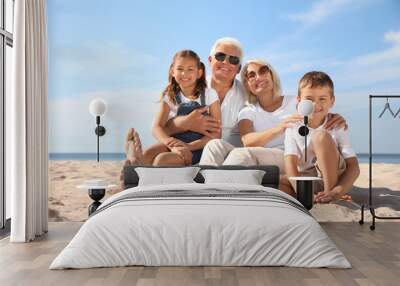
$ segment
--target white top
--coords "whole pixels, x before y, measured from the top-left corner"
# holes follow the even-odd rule
[[[287,128],[285,134],[285,155],[297,155],[299,159],[298,169],[300,172],[304,171],[313,167],[316,161],[316,158],[312,142],[312,138],[315,130],[325,130],[323,127],[327,120],[325,118],[325,122],[322,125],[315,129],[309,128],[310,131],[307,137],[307,163],[304,159],[305,147],[305,138],[298,133],[298,129],[304,124],[298,123],[294,124],[292,128]],[[345,160],[346,158],[356,157],[356,155],[350,144],[348,136],[348,131],[343,129],[334,129],[332,130],[326,130],[332,137],[334,141],[338,148],[338,150]]]
[[[238,117],[238,121],[245,119],[252,121],[254,130],[256,132],[258,132],[275,127],[287,117],[297,113],[296,108],[297,101],[295,96],[284,96],[282,104],[278,109],[272,112],[268,112],[263,109],[258,103],[255,105],[249,105],[241,110]],[[270,141],[265,144],[264,147],[271,148],[278,148],[282,150],[284,149],[284,134],[282,134],[277,136]]]
[[[246,93],[242,84],[239,80],[235,79],[232,86],[225,96],[221,106],[222,134],[221,138],[228,142],[236,147],[241,147],[242,144],[239,131],[238,122],[238,115],[241,109],[245,106],[246,100]],[[211,77],[207,77],[208,87],[211,87]]]
[[[206,106],[209,106],[219,99],[217,94],[214,89],[206,88],[205,91],[205,102]],[[163,100],[169,106],[170,110],[168,117],[168,120],[177,116],[177,114],[178,104],[174,104],[169,100],[168,96],[164,95]],[[181,92],[177,95],[180,97],[182,103],[185,103],[193,101],[197,102],[201,105],[201,100],[199,96],[199,98],[195,100],[188,98],[182,93]]]

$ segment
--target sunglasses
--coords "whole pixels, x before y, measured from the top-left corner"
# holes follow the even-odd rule
[[[218,52],[214,55],[214,56],[217,61],[222,62],[226,59],[224,58],[228,58],[228,62],[233,65],[237,65],[241,62],[240,61],[239,57],[225,54],[226,53]]]
[[[270,71],[271,70],[267,67],[269,66],[261,66],[257,72],[253,71],[248,72],[246,75],[247,80],[251,81],[256,79],[257,75],[260,77],[263,77],[267,75]]]

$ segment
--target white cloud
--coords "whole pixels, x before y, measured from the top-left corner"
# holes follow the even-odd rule
[[[396,61],[396,60],[400,60],[400,32],[390,31],[384,34],[384,40],[393,45],[388,49],[368,54],[357,57],[351,61],[351,65],[364,66],[379,64]]]
[[[337,12],[351,2],[351,0],[319,0],[321,1],[314,2],[309,10],[301,13],[289,14],[288,17],[291,21],[299,22],[307,26],[311,26],[316,24],[324,20],[329,16]]]
[[[324,70],[332,74],[339,86],[352,89],[362,87],[372,87],[376,88],[376,84],[386,84],[400,79],[400,31],[387,31],[382,38],[387,45],[385,48],[368,53],[345,59],[338,59],[331,57],[323,56],[318,56],[313,52],[301,50],[286,50],[281,47],[279,49],[273,49],[250,53],[250,57],[260,57],[270,62],[282,77],[301,76],[300,74],[313,69]],[[287,82],[285,79],[283,88],[288,89]],[[293,86],[289,90],[296,90]],[[399,92],[399,90],[395,90],[392,92]]]
[[[390,31],[386,33],[385,32],[384,38],[386,41],[391,42],[397,43],[399,46],[400,42],[400,32]]]
[[[381,50],[358,56],[347,60],[336,66],[339,68],[340,75],[339,76],[342,81],[348,84],[352,84],[355,86],[368,85],[393,81],[400,80],[400,31],[396,32],[394,31],[390,31],[384,34],[384,40],[390,44],[388,48]]]

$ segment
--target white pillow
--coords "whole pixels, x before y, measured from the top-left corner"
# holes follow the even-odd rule
[[[261,185],[263,177],[266,172],[262,170],[227,170],[209,169],[207,170],[203,170],[200,172],[204,178],[206,183],[227,183],[244,184],[257,185]]]
[[[199,167],[165,168],[154,168],[138,167],[134,169],[137,173],[139,178],[138,186],[159,185],[172,184],[195,183],[193,179],[195,178],[200,169]]]

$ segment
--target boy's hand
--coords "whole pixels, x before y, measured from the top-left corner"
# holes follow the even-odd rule
[[[342,186],[337,186],[332,189],[333,190],[327,191],[325,191],[317,193],[314,199],[315,203],[329,203],[340,199],[344,191]]]
[[[346,131],[348,128],[348,126],[346,121],[341,115],[333,113],[329,113],[328,115],[328,119],[324,127],[326,130],[339,129],[344,128]]]
[[[178,147],[173,147],[171,148],[171,152],[175,153],[181,156],[183,159],[185,163],[185,165],[191,165],[192,163],[192,153],[188,147],[176,146]]]

